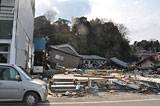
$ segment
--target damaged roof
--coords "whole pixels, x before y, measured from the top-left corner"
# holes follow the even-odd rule
[[[67,44],[63,44],[61,45],[52,45],[50,46],[53,50],[54,49],[70,54],[76,56],[81,57],[75,50],[71,45]],[[69,49],[66,49],[67,48]]]
[[[127,63],[120,60],[115,57],[111,58],[110,60],[119,65],[123,67],[128,67],[128,64]]]
[[[83,59],[90,60],[106,60],[106,58],[95,55],[80,55]]]

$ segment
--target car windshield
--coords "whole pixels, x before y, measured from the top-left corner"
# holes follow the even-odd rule
[[[27,80],[31,80],[32,79],[30,74],[24,69],[21,67],[17,66],[15,67],[19,69],[19,70]]]

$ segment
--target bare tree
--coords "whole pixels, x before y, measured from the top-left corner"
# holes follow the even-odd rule
[[[46,19],[51,23],[54,21],[55,17],[57,14],[55,11],[49,10],[50,11],[46,11],[44,15],[45,15]]]
[[[123,24],[119,24],[117,25],[119,30],[121,34],[124,38],[128,35],[129,35],[129,31],[128,28],[126,28]]]

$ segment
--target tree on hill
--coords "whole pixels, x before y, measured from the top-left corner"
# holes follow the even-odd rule
[[[74,47],[79,54],[90,55],[97,55],[108,58],[113,57],[117,57],[125,61],[128,61],[133,59],[130,53],[131,48],[130,50],[129,42],[126,36],[127,36],[129,32],[127,28],[124,25],[120,24],[121,25],[113,23],[115,22],[107,21],[107,22],[102,19],[97,19],[99,18],[89,21],[88,21],[86,17],[74,18],[73,17],[72,22],[68,21],[69,20],[59,18],[57,21],[51,22],[44,16],[40,16],[40,17],[35,18],[35,31],[34,35],[44,37],[48,36],[49,40],[49,45],[51,45],[69,43]]]
[[[152,52],[160,52],[160,44],[158,40],[154,40],[146,41],[148,40],[143,40],[139,42],[135,41],[134,44],[133,49],[135,52],[140,50],[144,50]]]

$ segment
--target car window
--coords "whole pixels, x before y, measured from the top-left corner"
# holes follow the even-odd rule
[[[32,79],[27,73],[26,75],[26,71],[21,67],[17,66],[16,67],[20,72],[26,79],[31,80]]]
[[[11,68],[10,69],[10,79],[15,80],[16,80],[16,77],[18,74],[15,69]]]
[[[15,81],[16,79],[16,75],[18,75],[17,71],[13,68],[11,67],[1,67],[0,65],[0,80],[6,80]]]

